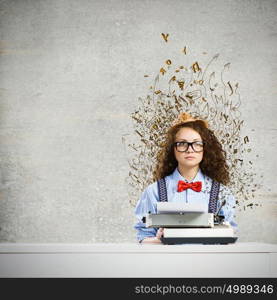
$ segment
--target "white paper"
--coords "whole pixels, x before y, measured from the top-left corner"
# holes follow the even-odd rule
[[[203,212],[203,213],[207,212],[207,204],[203,203],[188,203],[170,202],[157,202],[157,213],[172,213],[191,212]]]

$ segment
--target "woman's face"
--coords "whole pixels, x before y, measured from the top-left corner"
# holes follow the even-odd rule
[[[201,142],[203,142],[202,138],[198,132],[191,128],[185,127],[186,128],[181,128],[177,133],[175,137],[175,143],[178,142],[177,146],[177,150],[175,145],[174,150],[175,157],[178,162],[178,166],[180,166],[190,168],[194,167],[199,166],[199,165],[203,158],[203,147],[201,146]],[[189,145],[188,149],[186,151],[187,145],[185,142],[190,142],[188,143],[196,142],[193,144],[194,148],[193,150],[192,145]],[[179,152],[180,150],[184,152]]]

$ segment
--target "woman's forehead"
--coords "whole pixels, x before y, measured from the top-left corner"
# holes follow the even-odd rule
[[[176,139],[187,140],[201,139],[201,137],[199,133],[193,129],[192,128],[184,127],[186,128],[181,128],[176,134]]]

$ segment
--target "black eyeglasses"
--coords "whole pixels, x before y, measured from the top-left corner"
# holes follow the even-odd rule
[[[194,152],[202,152],[204,147],[204,142],[200,141],[190,142],[182,141],[180,142],[176,142],[174,143],[175,149],[179,152],[186,152],[189,148],[190,145]]]

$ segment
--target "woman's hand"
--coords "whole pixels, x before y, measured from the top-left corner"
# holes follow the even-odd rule
[[[163,228],[159,228],[156,234],[156,236],[158,239],[162,239],[160,238],[164,235],[163,234],[164,229]]]
[[[157,244],[161,244],[161,242],[160,238],[162,237],[163,233],[163,228],[159,228],[157,232],[155,237],[148,237],[143,239],[141,243]]]

